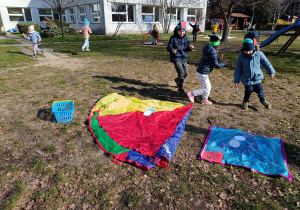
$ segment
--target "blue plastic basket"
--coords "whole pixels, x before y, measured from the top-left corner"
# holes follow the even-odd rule
[[[72,120],[74,108],[74,101],[72,100],[67,100],[63,101],[54,101],[52,107],[52,112],[54,113],[57,123],[62,123],[71,122]]]

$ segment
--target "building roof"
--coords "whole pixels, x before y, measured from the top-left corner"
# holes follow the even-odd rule
[[[236,18],[249,18],[250,16],[240,13],[231,13],[231,17]],[[218,13],[213,15],[212,14],[211,18],[222,18],[222,13]]]

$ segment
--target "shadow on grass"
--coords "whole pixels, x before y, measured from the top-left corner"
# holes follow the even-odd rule
[[[51,109],[40,109],[37,114],[37,117],[41,119],[42,120],[50,122],[56,122],[56,118],[55,118],[54,114],[53,114]]]
[[[78,52],[73,51],[69,50],[63,51],[53,50],[54,53],[69,53],[73,55],[78,55]]]
[[[7,51],[9,53],[15,54],[19,54],[28,56],[32,56],[31,55],[27,55],[26,53],[21,52]]]
[[[300,167],[300,163],[299,159],[300,155],[300,147],[294,144],[284,143],[284,147],[287,159],[287,164],[289,165],[293,165],[299,167]]]
[[[116,89],[121,91],[125,91],[129,93],[137,93],[142,96],[147,97],[148,97],[159,100],[166,100],[174,102],[178,102],[178,100],[181,100],[186,99],[188,105],[189,101],[189,100],[185,93],[181,93],[177,91],[177,88],[173,88],[173,90],[164,87],[170,87],[169,85],[163,84],[154,84],[143,82],[139,80],[128,79],[124,78],[117,77],[101,76],[93,76],[91,77],[105,79],[111,81],[116,84],[119,83],[123,82],[129,84],[142,86],[142,88],[132,87],[125,85],[120,85],[116,87],[113,87],[113,89]]]

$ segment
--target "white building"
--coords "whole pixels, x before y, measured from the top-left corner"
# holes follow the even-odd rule
[[[160,5],[160,0],[78,0],[75,5],[64,12],[63,20],[69,23],[76,29],[80,29],[84,24],[84,18],[88,19],[93,33],[105,35],[111,35],[118,31],[118,34],[128,34],[147,33],[152,30],[154,23],[162,32],[162,24],[163,22],[161,13],[162,9],[162,5]],[[13,29],[17,31],[17,23],[39,23],[43,28],[42,21],[46,16],[55,19],[61,19],[55,9],[51,9],[49,5],[40,0],[0,0],[0,17],[3,25],[2,30],[8,31]],[[200,30],[204,31],[205,25],[206,7],[207,5],[206,0],[182,0],[182,3],[173,9],[171,21],[171,32],[179,20],[195,20],[199,22]],[[191,32],[192,28],[189,25],[186,30]],[[168,14],[168,19],[170,19]]]

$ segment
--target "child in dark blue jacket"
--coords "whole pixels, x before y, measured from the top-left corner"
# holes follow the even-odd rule
[[[167,48],[170,54],[170,61],[173,62],[178,75],[178,77],[174,79],[177,85],[178,89],[178,91],[184,93],[183,87],[184,79],[187,77],[188,73],[187,59],[188,57],[187,52],[193,50],[194,46],[190,44],[190,40],[189,39],[186,35],[186,23],[184,22],[180,22],[176,27],[174,31],[174,35],[170,36],[169,42]]]
[[[214,68],[221,68],[228,63],[228,62],[227,58],[223,63],[219,63],[223,61],[223,55],[219,60],[218,57],[218,49],[220,42],[220,38],[216,35],[211,35],[210,38],[209,44],[205,45],[203,48],[203,55],[197,69],[196,75],[202,86],[202,89],[194,90],[191,92],[187,93],[188,96],[190,100],[194,103],[194,97],[197,96],[202,95],[201,105],[202,104],[207,104],[209,105],[213,103],[207,99],[210,93],[211,89],[211,84],[209,79],[209,75],[213,69]]]

